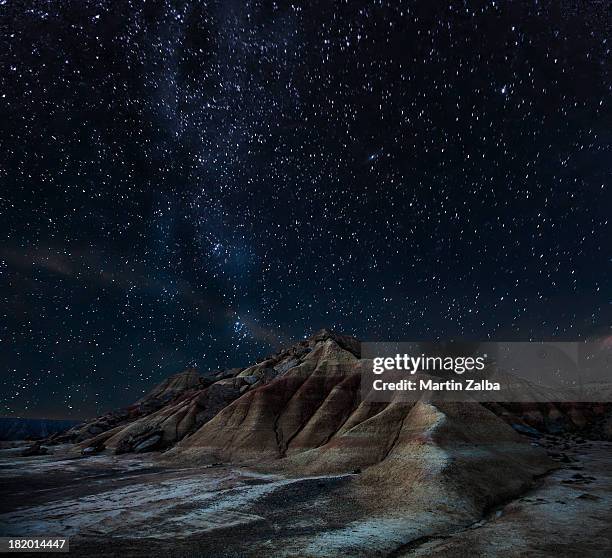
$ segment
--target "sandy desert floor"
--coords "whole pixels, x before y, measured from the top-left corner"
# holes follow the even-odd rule
[[[288,478],[223,464],[202,468],[170,468],[159,466],[153,454],[134,456],[99,455],[87,458],[68,458],[60,446],[52,455],[27,458],[18,457],[18,448],[0,450],[0,534],[7,536],[70,536],[70,555],[96,556],[334,556],[338,555],[403,557],[408,556],[612,556],[612,443],[590,442],[563,446],[562,451],[552,442],[548,450],[557,455],[562,467],[541,478],[529,492],[489,513],[478,522],[440,531],[432,524],[430,534],[412,539],[407,535],[411,522],[422,522],[422,518],[407,517],[390,523],[363,516],[344,488],[356,475],[347,475]]]

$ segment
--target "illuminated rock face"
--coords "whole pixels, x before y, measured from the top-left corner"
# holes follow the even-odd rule
[[[185,452],[192,456],[200,452],[211,452],[221,459],[243,459],[262,457],[276,458],[322,445],[337,431],[358,405],[359,375],[356,365],[357,357],[351,352],[343,348],[332,338],[315,342],[298,364],[280,373],[268,383],[252,388],[224,409],[176,448],[177,454]]]

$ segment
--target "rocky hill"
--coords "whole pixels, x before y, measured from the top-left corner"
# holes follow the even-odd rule
[[[173,449],[167,457],[197,462],[287,458],[286,463],[316,471],[367,467],[384,459],[404,431],[412,429],[414,417],[422,414],[425,405],[446,417],[447,421],[457,421],[467,413],[473,413],[480,423],[487,423],[487,432],[501,429],[507,432],[506,423],[522,434],[534,436],[572,431],[605,439],[612,438],[612,424],[609,405],[601,404],[540,403],[500,404],[445,404],[421,402],[417,405],[398,402],[376,403],[360,395],[360,345],[358,340],[326,330],[322,330],[311,337],[243,369],[233,369],[210,373],[204,378],[193,367],[168,378],[127,409],[111,412],[50,438],[48,442],[75,442],[88,454],[106,449],[119,453]]]

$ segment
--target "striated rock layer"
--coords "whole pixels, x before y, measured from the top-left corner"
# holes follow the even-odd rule
[[[168,410],[180,402],[193,396],[201,391],[207,383],[194,369],[190,368],[165,380],[153,388],[149,393],[132,405],[124,409],[112,411],[85,423],[80,424],[61,434],[50,437],[46,442],[51,443],[60,443],[71,442],[81,444],[85,447],[101,448],[100,444],[111,436],[120,432],[146,417]]]

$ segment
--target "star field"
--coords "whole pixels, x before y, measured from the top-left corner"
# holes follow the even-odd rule
[[[609,334],[612,314],[610,152],[610,16],[605,2],[345,2],[51,1],[0,1],[2,69],[1,78],[0,201],[5,239],[0,248],[2,375],[0,413],[11,416],[84,417],[129,402],[156,382],[193,362],[204,370],[246,365],[273,349],[325,326],[369,340],[450,339],[576,339]]]

